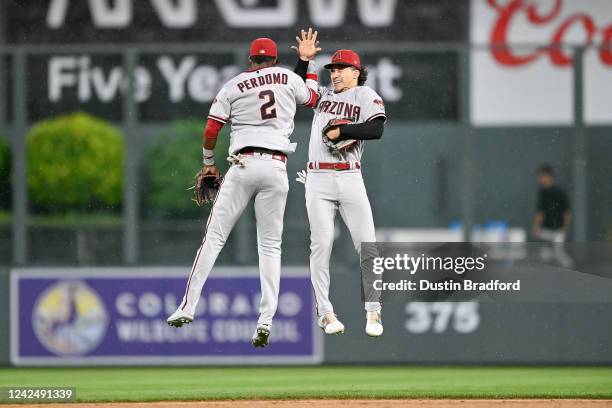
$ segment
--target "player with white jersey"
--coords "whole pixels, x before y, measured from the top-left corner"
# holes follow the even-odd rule
[[[221,89],[212,104],[204,134],[203,161],[205,173],[219,174],[214,162],[213,151],[220,128],[227,122],[231,122],[229,159],[232,163],[220,186],[208,219],[204,237],[193,264],[183,299],[176,312],[167,319],[169,325],[179,327],[192,321],[203,286],[232,229],[248,203],[253,197],[256,219],[261,290],[260,314],[252,345],[259,347],[267,346],[273,317],[278,303],[281,261],[281,243],[284,213],[288,188],[286,169],[287,155],[295,151],[295,144],[290,142],[289,138],[293,131],[296,105],[314,106],[318,97],[316,90],[316,78],[310,75],[306,83],[294,72],[277,66],[277,45],[269,38],[259,38],[252,42],[250,49],[250,68],[229,81]],[[316,47],[316,33],[309,30],[308,34],[303,31],[300,46],[302,58],[312,59],[320,49]]]
[[[307,165],[307,175],[298,178],[305,179],[306,206],[311,230],[311,246],[310,265],[311,277],[316,299],[320,326],[328,334],[344,333],[344,325],[337,319],[329,298],[330,275],[329,264],[334,238],[334,217],[338,209],[350,232],[355,248],[361,257],[362,267],[367,258],[361,252],[361,242],[376,242],[373,217],[360,169],[365,140],[382,138],[386,116],[382,98],[372,89],[364,85],[367,78],[367,70],[362,67],[358,54],[350,50],[339,50],[333,54],[331,63],[324,67],[330,70],[333,89],[319,87],[319,101],[314,110],[309,146],[309,161]],[[380,336],[383,331],[380,302],[366,300],[366,333],[371,336]],[[342,148],[336,146],[352,141]]]

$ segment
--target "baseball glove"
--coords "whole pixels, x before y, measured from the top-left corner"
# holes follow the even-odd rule
[[[195,177],[195,185],[190,189],[193,189],[193,196],[192,200],[199,206],[213,202],[217,194],[223,177],[218,172],[212,173],[205,173],[204,169],[198,172]]]
[[[328,123],[322,130],[322,136],[324,144],[328,146],[333,153],[342,153],[347,151],[351,149],[357,142],[356,140],[352,139],[343,140],[339,141],[334,141],[329,139],[326,134],[330,129],[348,124],[352,124],[352,121],[345,119],[331,119]]]

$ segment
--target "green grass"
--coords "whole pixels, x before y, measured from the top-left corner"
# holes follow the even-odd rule
[[[350,398],[612,398],[612,367],[429,367],[395,366],[330,366],[326,367],[271,367],[119,368],[0,368],[0,386],[37,386],[54,387],[65,386],[76,387],[77,399],[84,402],[119,401],[242,399]]]

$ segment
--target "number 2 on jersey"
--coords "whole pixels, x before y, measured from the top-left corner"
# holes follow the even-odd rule
[[[260,112],[261,110],[261,116],[262,120],[271,119],[277,117],[276,112],[276,108],[273,107],[275,103],[275,96],[273,90],[266,90],[259,93],[258,98],[266,101],[261,107]]]

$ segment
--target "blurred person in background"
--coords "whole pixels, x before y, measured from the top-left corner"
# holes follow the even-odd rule
[[[552,248],[548,247],[542,248],[540,255],[543,260],[547,262],[555,260],[562,266],[569,269],[573,266],[573,262],[569,255],[564,251],[564,243],[568,239],[571,227],[572,215],[569,200],[567,195],[563,189],[556,185],[554,178],[554,173],[552,167],[548,165],[541,165],[537,173],[540,188],[538,192],[537,207],[536,213],[533,220],[532,235],[536,239],[553,243]]]

